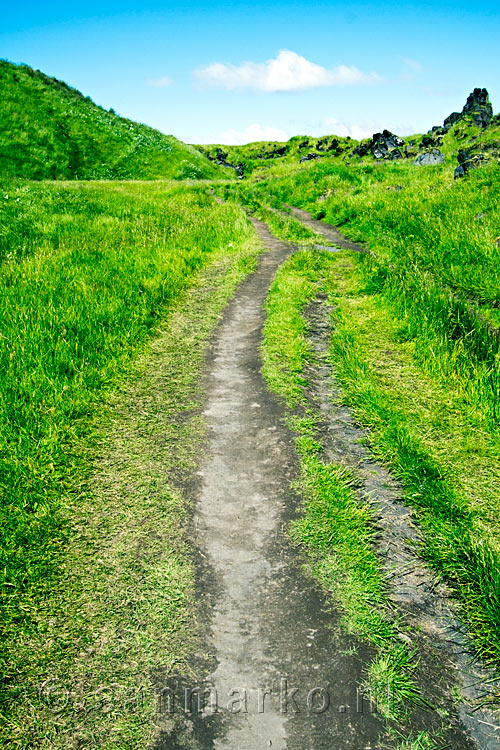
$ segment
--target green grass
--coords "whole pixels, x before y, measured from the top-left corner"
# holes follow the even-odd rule
[[[20,189],[19,220],[29,227],[30,244],[3,262],[1,323],[3,379],[0,387],[2,524],[2,670],[4,678],[3,716],[6,735],[20,747],[27,747],[29,734],[40,738],[40,747],[70,747],[68,737],[83,732],[85,747],[123,747],[119,737],[144,734],[151,722],[152,698],[128,715],[126,706],[114,706],[111,716],[94,708],[90,720],[84,709],[66,710],[64,718],[42,708],[36,692],[45,679],[52,678],[89,699],[101,683],[151,687],[151,672],[159,665],[166,669],[185,657],[190,641],[186,620],[193,579],[183,539],[184,503],[170,483],[191,460],[199,428],[194,422],[184,429],[185,415],[197,404],[197,382],[202,368],[204,347],[221,309],[239,281],[250,269],[259,247],[240,209],[215,204],[201,189],[169,183],[31,184]],[[221,270],[205,281],[163,335],[160,353],[163,376],[155,376],[159,366],[147,356],[138,376],[146,390],[137,398],[130,394],[118,402],[129,405],[104,434],[108,445],[95,446],[96,420],[104,402],[124,377],[131,380],[136,355],[157,332],[157,326],[199,277],[216,263]],[[146,400],[159,394],[164,422],[158,423]],[[96,452],[104,457],[94,470],[92,485],[86,485]]]
[[[430,298],[433,280],[423,279],[420,288],[401,286],[401,276],[380,281],[376,258],[339,255],[329,256],[329,294],[336,310],[331,362],[345,390],[345,396],[361,423],[370,428],[371,447],[379,458],[390,464],[395,475],[405,484],[408,502],[416,508],[425,531],[424,556],[453,587],[463,606],[463,612],[481,657],[499,664],[498,635],[500,628],[500,541],[499,524],[500,473],[498,469],[500,438],[495,412],[494,381],[497,356],[493,364],[457,336],[453,341],[433,318]],[[303,383],[301,374],[304,357],[308,356],[304,339],[305,327],[298,304],[292,315],[269,333],[269,347],[275,352],[272,366],[264,365],[270,385],[288,399],[290,405],[300,402]],[[297,259],[296,273],[287,281],[291,298],[314,295],[315,283],[326,271],[311,273],[313,266]],[[269,310],[278,320],[287,294],[283,287]],[[290,373],[284,380],[273,369]],[[486,172],[476,180],[488,180]],[[471,199],[473,182],[467,187]],[[478,325],[469,316],[469,325]]]
[[[216,144],[199,147],[201,152],[209,155],[212,159],[216,159],[218,148],[224,153],[228,162],[242,167],[244,176],[261,179],[270,175],[276,176],[292,169],[301,168],[300,159],[311,153],[318,157],[331,163],[333,159],[344,157],[351,152],[358,142],[348,137],[330,136],[321,137],[301,136],[294,136],[287,142],[256,142],[240,146],[229,146],[221,144]]]
[[[268,296],[263,349],[263,374],[272,390],[284,398],[290,411],[288,419],[290,426],[297,434],[296,445],[301,467],[300,485],[304,498],[300,517],[292,523],[289,532],[294,542],[304,550],[310,570],[337,603],[341,605],[345,628],[369,641],[379,654],[370,667],[368,679],[373,696],[381,713],[388,719],[401,717],[409,705],[419,700],[413,674],[416,666],[412,654],[398,637],[402,625],[395,619],[387,598],[380,562],[375,550],[376,529],[371,508],[355,495],[356,478],[345,466],[328,463],[316,435],[317,415],[311,410],[306,393],[306,365],[314,361],[303,312],[307,302],[329,288],[331,257],[324,253],[300,252],[291,257],[279,270]]]
[[[377,456],[390,463],[395,474],[405,484],[408,501],[417,509],[425,531],[425,557],[455,589],[478,650],[483,658],[500,663],[497,634],[500,628],[500,561],[498,557],[500,538],[498,523],[500,483],[497,458],[500,453],[500,434],[492,420],[491,403],[485,396],[485,386],[489,373],[486,364],[458,341],[453,349],[447,348],[439,331],[425,320],[426,307],[420,298],[420,326],[417,326],[416,310],[403,308],[394,285],[380,289],[373,281],[372,259],[335,255],[329,257],[331,303],[336,309],[332,350],[332,364],[343,385],[348,403],[354,407],[359,420],[370,429],[371,445]],[[292,317],[270,332],[269,346],[277,352],[268,378],[271,386],[287,397],[290,405],[300,402],[302,388],[301,363],[307,354],[299,305]],[[288,282],[292,295],[299,299],[298,289],[307,289],[309,295],[314,294],[314,285],[325,271],[311,277],[312,265],[296,263],[297,277]],[[282,288],[269,314],[278,316],[287,293]],[[291,377],[281,382],[280,376],[272,373],[273,367],[279,370],[287,367]],[[328,514],[324,509],[324,518],[328,529]]]
[[[196,149],[154,129],[121,117],[112,110],[106,110],[94,104],[92,100],[66,84],[26,65],[16,65],[0,59],[0,86],[2,93],[0,101],[0,178],[47,179],[152,179],[160,178],[191,179],[228,177],[227,170],[212,163]]]
[[[403,739],[396,749],[397,750],[445,750],[449,746],[438,745],[432,740],[426,732],[420,732],[416,736]]]
[[[415,507],[424,531],[425,540],[422,554],[454,588],[480,655],[499,664],[498,635],[500,627],[500,538],[498,522],[500,479],[497,459],[500,449],[500,433],[490,425],[488,405],[479,403],[472,409],[463,375],[434,368],[431,376],[421,357],[420,347],[432,344],[408,337],[404,319],[395,318],[381,294],[366,291],[365,282],[355,264],[344,264],[343,276],[351,281],[335,291],[332,300],[336,306],[335,331],[332,344],[332,363],[343,386],[347,401],[354,407],[357,419],[370,428],[370,442],[375,453],[392,467],[393,473],[404,483],[408,503]]]

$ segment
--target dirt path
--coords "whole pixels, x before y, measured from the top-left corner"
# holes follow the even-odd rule
[[[372,712],[360,692],[364,666],[370,655],[364,646],[338,630],[338,618],[311,579],[302,574],[300,560],[288,544],[283,527],[293,515],[297,501],[290,488],[297,467],[291,432],[283,425],[283,412],[261,378],[259,350],[267,291],[277,269],[294,248],[271,237],[265,226],[255,221],[255,228],[270,251],[263,255],[258,269],[242,286],[227,309],[210,356],[205,415],[209,430],[206,458],[200,464],[200,484],[195,522],[196,540],[205,561],[203,590],[208,599],[202,606],[210,620],[208,640],[215,667],[205,678],[204,721],[194,720],[189,747],[252,750],[271,747],[294,750],[346,748],[361,750],[376,747],[384,731],[380,718]],[[182,747],[165,734],[157,747]],[[214,715],[215,694],[218,708]]]
[[[296,477],[297,459],[290,430],[285,426],[283,408],[269,392],[261,376],[260,346],[266,296],[277,269],[295,248],[274,238],[263,223],[253,223],[268,252],[263,255],[257,271],[245,281],[226,310],[207,362],[205,419],[208,427],[207,447],[199,466],[194,527],[195,540],[202,562],[199,568],[200,617],[206,619],[207,654],[200,654],[198,664],[193,665],[194,681],[175,685],[176,699],[184,703],[184,730],[166,728],[155,747],[159,750],[176,748],[250,750],[273,747],[291,750],[357,750],[396,747],[363,691],[367,666],[374,655],[367,646],[339,628],[339,618],[313,580],[303,572],[300,556],[290,547],[284,529],[294,515],[299,500],[291,488]],[[337,447],[358,463],[369,458],[359,455],[358,432],[344,409],[335,416],[330,406],[331,390],[327,372],[317,372],[323,383],[316,391],[321,411],[344,436],[336,435]],[[446,738],[462,750],[475,747],[450,703],[450,722]],[[420,728],[439,729],[441,716],[419,717]],[[429,680],[440,671],[439,661],[427,671]],[[323,328],[323,316],[313,314],[311,321]],[[382,489],[393,503],[394,487]],[[386,474],[381,474],[379,484],[386,485]],[[375,466],[367,463],[367,476]],[[494,747],[485,741],[484,748]]]
[[[366,248],[345,238],[335,227],[312,217],[311,214],[304,210],[296,207],[286,206],[291,212],[293,216],[310,229],[320,234],[335,244],[336,247],[352,250],[358,252],[367,252]]]

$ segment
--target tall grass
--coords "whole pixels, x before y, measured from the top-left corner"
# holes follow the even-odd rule
[[[0,473],[2,544],[0,562],[2,643],[7,646],[14,631],[29,630],[33,606],[53,574],[53,554],[64,540],[64,497],[81,471],[85,451],[81,442],[103,391],[112,385],[118,375],[126,373],[128,363],[166,309],[190,283],[194,273],[218,253],[231,253],[250,232],[239,210],[216,205],[201,189],[169,183],[31,184],[21,186],[3,185],[0,204],[1,250],[3,257],[0,291]],[[7,679],[16,677],[12,663],[7,669]]]

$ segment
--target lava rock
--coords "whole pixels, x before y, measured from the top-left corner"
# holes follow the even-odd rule
[[[435,148],[431,151],[420,154],[416,158],[414,163],[420,166],[427,166],[432,165],[441,164],[445,162],[445,158],[443,154],[440,150]]]
[[[445,119],[443,126],[447,132],[455,123],[462,120],[466,120],[470,123],[485,129],[494,119],[492,106],[489,100],[488,92],[486,88],[475,88],[468,98],[461,113],[455,112],[450,115]]]
[[[361,142],[360,144],[353,149],[353,155],[364,156],[368,154],[370,149],[370,143],[368,142]]]
[[[337,138],[332,138],[330,142],[330,137],[326,137],[319,139],[316,145],[316,149],[319,151],[326,152],[334,151],[339,154],[342,150],[340,147],[340,143]]]
[[[403,153],[397,148],[390,151],[389,152],[386,158],[389,160],[397,160],[403,158]]]
[[[300,163],[320,158],[320,155],[316,153],[310,152],[305,156],[300,158],[299,163]]]
[[[462,116],[461,113],[457,112],[452,112],[444,121],[443,126],[447,132],[455,123],[457,123],[461,118],[462,120]]]
[[[442,136],[432,133],[422,137],[422,139],[419,148],[424,148],[435,147],[441,144]]]
[[[483,128],[488,126],[493,116],[493,111],[492,106],[489,100],[488,92],[486,88],[476,88],[469,96],[463,110],[463,114],[471,116],[474,124]]]
[[[465,176],[469,170],[480,166],[489,160],[484,153],[472,153],[463,149],[459,149],[457,157],[459,163],[454,172],[454,178],[457,179]]]
[[[326,151],[328,147],[328,143],[329,139],[328,137],[325,137],[318,140],[316,145],[316,149],[319,151]]]
[[[286,154],[288,150],[288,146],[286,145],[278,147],[276,144],[271,150],[267,151],[263,151],[257,154],[257,158],[264,160],[266,159],[270,159],[282,156]]]
[[[445,127],[441,126],[434,126],[431,128],[431,132],[437,134],[435,135],[441,136],[445,135],[447,131]]]
[[[239,178],[242,178],[244,174],[244,166],[241,162],[237,164],[233,164],[227,160],[228,153],[223,151],[220,147],[217,147],[215,157],[208,152],[200,148],[200,150],[209,160],[227,168],[231,168],[235,170]]]
[[[398,159],[403,157],[400,147],[404,145],[403,139],[387,130],[385,130],[380,133],[375,133],[372,137],[371,141],[361,143],[353,150],[353,154],[361,156],[371,153],[375,159]]]

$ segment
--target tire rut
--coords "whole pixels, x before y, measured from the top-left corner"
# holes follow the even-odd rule
[[[178,680],[169,687],[182,705],[186,690],[193,692],[195,706],[185,704],[181,730],[178,722],[165,727],[155,747],[159,750],[179,748],[253,750],[270,747],[294,750],[369,750],[394,747],[397,742],[365,696],[366,670],[375,653],[368,645],[341,629],[339,616],[317,584],[304,572],[302,556],[290,545],[284,529],[297,514],[301,499],[293,488],[299,473],[293,433],[285,426],[283,405],[268,390],[262,378],[260,351],[267,293],[278,268],[297,247],[276,239],[262,222],[251,220],[266,249],[257,271],[244,282],[226,310],[207,359],[205,419],[209,428],[205,454],[200,460],[195,497],[194,541],[199,555],[199,619],[206,634],[205,650],[192,666],[194,678]],[[492,750],[498,747],[498,734],[489,712],[473,711],[477,688],[470,686],[466,702],[455,709],[449,695],[452,685],[483,676],[465,653],[465,639],[445,596],[410,545],[419,539],[418,532],[401,500],[400,488],[359,442],[363,435],[347,409],[333,404],[340,394],[325,358],[328,339],[328,308],[319,301],[310,306],[307,312],[317,363],[309,374],[313,404],[323,418],[323,440],[329,459],[355,467],[362,480],[361,494],[375,499],[385,546],[379,548],[387,570],[394,604],[426,631],[414,640],[424,664],[419,674],[429,687],[427,697],[445,704],[448,715],[446,737],[453,748]],[[419,730],[439,731],[443,724],[441,713],[420,710],[412,722]]]
[[[155,747],[224,748],[251,750],[272,747],[293,750],[372,749],[387,739],[382,720],[364,699],[361,689],[372,650],[339,628],[339,618],[316,583],[304,573],[301,556],[289,543],[284,529],[295,513],[300,499],[291,488],[299,470],[292,434],[285,425],[283,407],[269,392],[261,376],[260,350],[267,292],[278,268],[296,248],[273,237],[262,222],[252,221],[267,250],[262,256],[258,270],[244,282],[225,312],[208,359],[205,417],[208,427],[206,454],[200,461],[194,525],[196,542],[201,558],[200,619],[207,618],[207,646],[212,666],[208,667],[206,658],[193,666],[198,694],[204,693],[200,706],[188,706],[183,730],[165,728]],[[186,682],[173,688],[180,695],[194,686]]]
[[[495,750],[500,747],[500,728],[497,715],[479,706],[500,680],[495,674],[481,666],[473,656],[470,643],[448,590],[416,552],[422,541],[419,527],[403,499],[403,489],[382,464],[375,460],[365,444],[366,431],[357,426],[350,410],[341,403],[342,391],[334,376],[329,358],[330,318],[332,309],[321,296],[310,304],[305,313],[315,359],[307,374],[311,404],[322,417],[320,427],[321,441],[328,459],[351,469],[359,481],[358,494],[362,502],[369,502],[375,510],[377,527],[380,531],[378,550],[385,571],[389,598],[411,629],[411,639],[405,636],[421,657],[417,675],[423,696],[432,703],[440,704],[464,726],[464,732],[458,726],[446,733],[450,746],[460,748],[471,746],[468,738],[482,750]],[[450,697],[454,686],[459,689],[462,699],[455,707]]]

